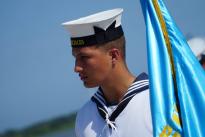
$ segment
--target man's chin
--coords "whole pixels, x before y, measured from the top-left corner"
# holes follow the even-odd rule
[[[84,82],[84,86],[87,88],[94,88],[99,86],[99,85],[92,83]]]

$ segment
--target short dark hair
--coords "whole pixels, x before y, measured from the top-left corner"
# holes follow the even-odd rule
[[[126,55],[126,49],[125,44],[126,46],[126,41],[124,36],[121,36],[121,37],[113,41],[111,41],[107,43],[104,45],[97,45],[97,47],[107,50],[114,48],[119,49],[120,53],[121,51],[122,57],[125,61]]]
[[[203,53],[201,57],[201,58],[199,62],[201,63],[199,64],[204,64],[205,62],[205,55]]]

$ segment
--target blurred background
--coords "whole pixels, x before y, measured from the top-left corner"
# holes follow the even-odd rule
[[[114,8],[124,8],[122,23],[127,41],[127,62],[131,72],[137,75],[142,72],[147,72],[145,26],[139,0],[127,1],[123,0],[114,1],[106,0],[41,0],[0,0],[0,92],[0,137],[73,137],[74,133],[73,126],[77,110],[90,98],[96,89],[88,89],[84,88],[77,75],[73,72],[74,60],[71,54],[69,35],[61,25],[61,23],[101,11]],[[188,40],[195,37],[205,37],[205,18],[204,14],[205,10],[205,0],[164,0],[171,14],[179,27]]]

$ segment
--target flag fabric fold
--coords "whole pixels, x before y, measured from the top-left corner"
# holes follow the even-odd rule
[[[150,90],[152,115],[153,127],[153,137],[160,137],[205,137],[205,116],[205,73],[197,59],[192,52],[183,35],[178,28],[165,6],[162,0],[141,0],[141,4],[144,16],[146,26],[147,42],[148,66],[149,75],[150,81]]]

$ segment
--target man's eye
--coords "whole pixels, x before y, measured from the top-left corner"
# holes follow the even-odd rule
[[[86,56],[81,56],[81,59],[88,59],[90,57]]]

